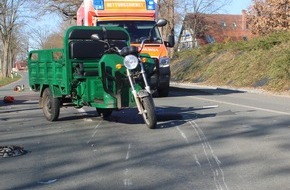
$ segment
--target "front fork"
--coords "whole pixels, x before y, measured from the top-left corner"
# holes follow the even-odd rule
[[[132,75],[129,69],[125,69],[127,70],[127,74],[130,84],[132,91],[132,93],[134,97],[139,113],[140,114],[142,114],[143,110],[143,108],[140,102],[140,98],[148,96],[151,96],[151,92],[150,87],[148,84],[145,71],[142,63],[139,62],[139,64],[141,68],[141,72],[142,76],[145,86],[145,90],[140,90],[137,94],[137,92],[134,85],[135,85],[135,81],[132,77]]]
[[[149,87],[147,80],[146,75],[143,64],[141,63],[143,62],[139,62],[141,68],[141,72],[140,72],[142,75],[142,77],[144,81],[145,86],[145,90],[151,95],[150,85]]]

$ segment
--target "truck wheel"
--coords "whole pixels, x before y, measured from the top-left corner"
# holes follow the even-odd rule
[[[108,109],[101,108],[97,108],[97,111],[99,115],[100,116],[105,119],[106,118],[107,118],[112,114],[112,110]]]
[[[60,100],[57,98],[53,98],[53,97],[49,88],[46,88],[43,93],[42,99],[43,103],[42,102],[43,107],[42,107],[45,118],[49,121],[56,121],[58,119],[60,111]]]
[[[157,123],[157,118],[155,112],[153,100],[151,96],[148,96],[141,98],[141,104],[143,109],[142,114],[144,121],[148,128],[153,129],[156,127]]]
[[[158,88],[158,96],[161,97],[168,97],[169,91],[169,86],[165,86],[167,87]]]

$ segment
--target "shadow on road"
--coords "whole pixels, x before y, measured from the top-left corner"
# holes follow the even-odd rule
[[[197,89],[195,88],[179,87],[171,86],[170,89],[169,97],[190,96],[189,95],[193,96],[196,95],[224,95],[236,93],[245,93],[244,91],[227,89],[223,88],[218,88],[214,89],[206,88],[202,89],[202,88]]]
[[[189,120],[193,120],[202,118],[213,117],[214,117],[218,114],[214,113],[200,114],[195,112],[202,110],[210,109],[212,108],[198,108],[190,107],[186,108],[182,107],[166,106],[168,107],[161,107],[157,108],[157,115],[158,123],[157,129],[163,129],[175,127],[181,125],[185,123]]]
[[[166,107],[156,107],[157,122],[157,126],[156,129],[163,129],[175,127],[182,124],[182,123],[186,123],[188,119],[196,119],[210,117],[215,117],[216,113],[204,114],[200,114],[194,113],[199,110],[211,109],[209,108],[195,108],[191,107],[187,108],[179,107],[170,106]],[[131,109],[126,109],[118,111],[114,111],[111,116],[106,119],[107,120],[113,122],[127,124],[144,124],[145,126],[142,116],[138,114],[138,110],[133,108]]]
[[[28,104],[35,104],[36,101],[38,104],[39,96],[39,95],[35,93],[27,92],[29,93],[10,93],[12,94],[8,96],[12,96],[14,99],[13,103],[5,103],[4,101],[4,97],[6,96],[1,96],[0,102],[0,106],[9,106],[13,105]],[[31,102],[32,101],[34,102]]]

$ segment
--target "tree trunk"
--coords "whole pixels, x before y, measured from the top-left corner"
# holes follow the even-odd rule
[[[3,66],[2,57],[2,51],[0,54],[0,80],[3,76],[2,71]]]
[[[8,70],[9,61],[8,50],[8,43],[3,43],[3,67],[2,74],[3,78],[7,78],[9,73]]]
[[[11,47],[9,47],[9,53],[8,58],[9,56],[8,60],[9,59],[8,69],[8,73],[13,73],[10,71],[12,71],[14,60],[15,62],[14,58],[15,59],[14,53],[16,53],[15,51],[13,54],[13,48]]]

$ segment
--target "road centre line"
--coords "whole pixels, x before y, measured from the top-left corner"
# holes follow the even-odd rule
[[[126,160],[128,160],[130,158],[130,154],[131,144],[129,144],[128,147],[126,156]]]
[[[133,185],[132,180],[128,174],[129,174],[130,171],[127,167],[124,171],[124,174],[125,178],[123,179],[123,183],[125,187],[128,186],[126,187]],[[130,157],[131,145],[132,144],[129,144],[127,150],[127,152],[125,160],[128,161]]]
[[[194,97],[190,96],[188,97],[192,98],[205,101],[209,101],[217,103],[230,105],[235,106],[242,107],[246,108],[259,110],[262,111],[274,113],[279,114],[286,115],[290,115],[290,113],[281,111],[274,110],[263,108],[256,107],[252,106],[250,106],[239,104],[227,102],[216,100],[215,100],[204,98]]]

